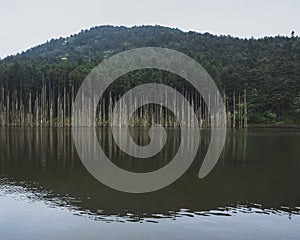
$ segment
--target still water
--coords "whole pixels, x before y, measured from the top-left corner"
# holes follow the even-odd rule
[[[197,176],[209,144],[210,134],[206,131],[201,131],[201,145],[195,160],[187,172],[173,184],[156,192],[144,194],[127,194],[108,188],[93,178],[81,163],[73,143],[70,129],[48,129],[0,128],[0,239],[213,239],[300,239],[300,130],[255,129],[228,131],[224,150],[215,168],[206,178],[200,180]],[[98,139],[106,153],[113,163],[124,169],[135,172],[153,171],[166,165],[173,157],[180,142],[180,131],[173,129],[167,131],[168,140],[161,152],[151,159],[142,160],[133,158],[121,152],[114,143],[110,129],[98,129]],[[140,129],[131,129],[131,135],[138,144],[144,145],[149,142],[147,131]]]

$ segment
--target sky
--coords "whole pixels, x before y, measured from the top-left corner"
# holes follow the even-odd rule
[[[86,0],[82,1],[70,0],[0,0],[0,58],[20,52],[54,38],[65,37],[91,27],[101,25],[129,26],[152,25],[159,25],[177,28],[187,31],[207,32],[218,35],[229,35],[244,38],[282,35],[289,36],[293,30],[296,35],[300,35],[300,0],[209,0],[205,1],[199,0],[147,0],[125,0],[121,1],[111,0]]]

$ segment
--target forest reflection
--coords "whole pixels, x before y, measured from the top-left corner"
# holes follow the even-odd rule
[[[211,173],[204,179],[198,179],[198,172],[207,150],[210,140],[210,132],[206,130],[201,130],[201,142],[195,161],[186,173],[178,180],[168,187],[153,193],[141,194],[129,194],[116,191],[109,188],[100,183],[91,176],[81,163],[72,140],[71,129],[65,128],[52,129],[48,128],[0,128],[0,194],[21,193],[33,199],[43,200],[54,207],[66,207],[78,214],[88,215],[97,220],[106,220],[110,217],[115,220],[122,220],[138,221],[156,218],[174,218],[190,214],[207,215],[212,214],[231,215],[233,211],[259,211],[263,213],[275,213],[300,214],[300,192],[295,190],[300,183],[298,175],[300,169],[299,154],[300,133],[284,130],[276,130],[256,129],[228,131],[224,149],[217,165]],[[97,133],[99,141],[109,159],[118,166],[129,171],[138,172],[147,172],[156,170],[166,165],[176,153],[180,142],[180,129],[167,129],[167,143],[159,153],[150,159],[141,160],[129,156],[122,152],[114,142],[111,129],[107,128],[98,128]],[[140,145],[146,145],[150,141],[147,129],[132,128],[130,132],[134,141]]]

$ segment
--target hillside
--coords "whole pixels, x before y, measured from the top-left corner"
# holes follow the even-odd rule
[[[225,90],[228,97],[228,104],[232,105],[231,97],[234,93],[241,93],[246,89],[247,95],[249,124],[264,124],[280,122],[291,124],[300,122],[300,37],[268,37],[261,39],[240,39],[227,36],[215,36],[208,33],[185,32],[175,29],[157,26],[146,26],[129,28],[124,27],[101,26],[92,28],[66,38],[54,39],[44,44],[35,47],[15,56],[8,57],[0,61],[0,85],[6,90],[1,93],[3,101],[7,97],[7,93],[11,92],[9,98],[22,98],[25,108],[29,108],[27,103],[31,93],[33,97],[37,94],[41,93],[43,85],[49,86],[56,92],[65,87],[70,92],[73,85],[78,88],[81,82],[91,69],[103,60],[114,54],[133,48],[150,46],[155,47],[165,47],[182,52],[199,61],[215,80],[220,90]],[[131,84],[123,84],[123,89],[115,89],[116,94],[130,88]],[[168,83],[168,74],[165,79]]]

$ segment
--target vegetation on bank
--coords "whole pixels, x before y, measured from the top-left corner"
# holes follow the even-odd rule
[[[274,125],[281,123],[285,125],[291,125],[300,124],[300,37],[266,37],[262,39],[240,39],[227,36],[216,36],[206,33],[187,32],[158,26],[148,26],[128,28],[122,27],[101,26],[86,30],[70,37],[53,40],[15,56],[8,57],[0,61],[0,120],[2,125],[21,125],[27,121],[27,125],[33,125],[43,122],[49,125],[56,125],[60,122],[69,121],[74,96],[82,81],[91,70],[102,61],[112,55],[132,48],[152,46],[170,48],[184,53],[195,59],[206,69],[216,82],[226,102],[228,117],[231,126],[245,126],[245,121],[251,125],[259,125],[263,124]],[[146,70],[127,74],[110,87],[102,101],[107,103],[105,107],[105,116],[101,118],[103,123],[109,121],[109,102],[113,103],[118,97],[131,88],[150,79],[165,83],[182,92],[187,92],[189,96],[189,101],[199,107],[195,102],[197,98],[200,102],[192,87],[182,81],[178,76],[155,70]],[[147,114],[151,114],[153,110],[147,110]],[[243,114],[246,108],[248,117]],[[206,107],[201,105],[204,113]],[[149,115],[148,122],[152,121]],[[203,115],[203,120],[207,118]]]

